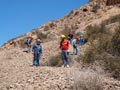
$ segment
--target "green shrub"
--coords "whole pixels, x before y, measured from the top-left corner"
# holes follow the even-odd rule
[[[62,62],[61,55],[58,55],[51,57],[49,61],[49,66],[61,66],[62,64]]]

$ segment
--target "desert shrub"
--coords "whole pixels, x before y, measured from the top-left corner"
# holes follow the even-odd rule
[[[111,40],[111,44],[113,44],[109,47],[111,48],[111,52],[112,54],[120,56],[120,25],[115,31],[115,33],[112,38]]]
[[[62,30],[61,33],[62,34],[66,35],[67,36],[71,31],[71,29],[67,27],[64,27],[66,28]]]
[[[52,56],[49,61],[49,66],[61,66],[62,64],[62,62],[61,55],[55,55],[57,56]]]
[[[92,49],[89,49],[85,51],[85,55],[82,56],[80,56],[81,59],[84,64],[89,64],[89,63],[93,63],[96,60],[96,57]],[[79,58],[79,57],[78,57]],[[80,59],[79,60],[80,60]]]
[[[99,4],[95,4],[92,8],[92,12],[97,13],[98,9],[100,9],[100,5]]]
[[[76,72],[74,75],[74,85],[73,86],[74,90],[103,90],[104,86],[104,82],[103,77],[96,73],[90,70],[86,70],[84,71]]]
[[[112,23],[119,22],[120,22],[120,15],[114,15],[116,16],[112,16],[108,19],[102,22],[103,24],[108,25]]]
[[[108,34],[109,34],[108,30],[106,30],[105,25],[101,24],[102,25],[89,26],[88,26],[86,30],[88,30],[86,32],[85,39],[91,43],[95,40],[99,39],[104,36]]]
[[[111,56],[107,55],[109,56],[104,56],[105,59],[103,60],[105,60],[104,63],[105,70],[109,71],[114,78],[119,79],[120,79],[120,71],[119,73],[120,69],[120,57],[115,56]]]
[[[38,36],[38,38],[42,39],[46,39],[47,38],[47,34],[41,33],[40,33],[36,36]]]
[[[82,62],[90,64],[88,63],[94,63],[95,61],[102,62],[102,66],[104,66],[104,69],[108,71],[112,74],[112,76],[116,78],[120,78],[120,72],[119,74],[120,68],[120,60],[119,62],[120,58],[120,27],[119,27],[116,29],[114,34],[112,35],[106,33],[106,35],[104,31],[105,29],[102,31],[98,31],[100,32],[96,31],[100,29],[96,29],[96,27],[94,28],[93,26],[92,29],[89,29],[94,31],[91,31],[87,32],[87,34],[89,37],[88,41],[91,41],[92,42],[90,48],[91,49],[86,50],[84,56],[81,57],[82,61]]]
[[[37,37],[43,41],[43,40],[47,39],[47,34],[40,32],[41,33],[37,33]]]
[[[68,36],[71,31],[74,35],[75,33],[76,32],[72,30],[74,29],[67,27],[65,27],[61,32],[61,34],[65,34],[63,35]]]
[[[25,48],[26,47],[25,40],[26,39],[22,39],[18,41],[18,44],[21,46],[19,47]]]

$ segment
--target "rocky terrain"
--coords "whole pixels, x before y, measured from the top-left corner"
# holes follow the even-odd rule
[[[99,65],[95,65],[94,68],[91,66],[90,67],[86,69],[81,66],[81,64],[76,62],[77,56],[74,56],[70,55],[72,63],[70,68],[57,67],[53,67],[49,65],[49,61],[51,57],[55,56],[60,54],[59,47],[58,45],[60,40],[59,37],[62,33],[67,34],[72,31],[74,34],[78,35],[81,33],[85,34],[84,33],[86,32],[86,28],[91,25],[96,25],[105,24],[108,30],[113,31],[113,33],[115,29],[119,24],[120,23],[116,22],[116,17],[120,18],[120,13],[119,0],[89,0],[89,3],[77,9],[72,11],[67,15],[62,18],[59,19],[54,21],[50,21],[47,23],[19,37],[13,39],[5,43],[0,49],[0,90],[120,90],[120,81],[113,79],[109,74],[104,72],[101,68],[97,67]],[[41,57],[41,66],[39,67],[35,67],[31,66],[33,57],[31,53],[29,53],[23,52],[25,48],[24,43],[24,39],[29,36],[33,36],[34,34],[37,37],[42,39],[43,53]],[[89,48],[89,42],[87,42],[84,46],[80,47],[79,45],[79,56],[84,53],[85,50]],[[88,84],[89,89],[83,89],[82,88],[85,84],[86,88]],[[98,84],[98,80],[99,81],[99,85],[94,86],[93,82]],[[100,87],[97,89],[90,89],[92,87]],[[112,22],[112,19],[115,19],[115,22]],[[97,77],[96,76],[100,76],[102,78]],[[75,84],[79,82],[79,85]],[[83,80],[84,81],[79,81],[79,80]],[[91,77],[94,76],[95,75],[95,77]],[[89,81],[94,81],[92,82]]]
[[[92,73],[95,73],[91,71],[86,69],[85,71],[81,68],[75,67],[73,66],[69,68],[59,67],[55,67],[45,66],[35,67],[31,66],[32,62],[32,55],[31,53],[27,53],[23,52],[23,50],[19,48],[15,48],[11,50],[1,50],[0,53],[0,90],[78,90],[80,89],[75,89],[74,85],[75,81],[76,76],[77,78],[77,73],[82,74],[86,76],[86,71],[88,71]],[[104,90],[120,90],[120,82],[109,77],[108,76],[102,76],[102,77],[104,80]],[[98,70],[99,72],[98,73],[102,75],[102,71]],[[91,78],[88,78],[92,80],[90,75],[89,77]],[[42,63],[42,60],[41,61]],[[94,74],[93,75],[94,77]],[[84,78],[83,79],[84,81]]]

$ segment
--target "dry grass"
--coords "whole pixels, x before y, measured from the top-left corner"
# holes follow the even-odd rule
[[[92,8],[92,12],[97,13],[98,9],[100,9],[100,5],[99,4],[95,4]]]
[[[85,51],[85,52],[84,56],[80,56],[82,57],[82,61],[85,65],[86,62],[88,64],[96,62],[94,61],[102,62],[102,66],[104,66],[104,69],[108,71],[112,74],[113,77],[118,78],[120,79],[120,72],[119,74],[120,68],[120,60],[119,62],[120,58],[120,27],[119,27],[116,29],[114,34],[113,35],[109,35],[111,34],[105,32],[106,29],[104,27],[102,31],[100,30],[102,29],[100,29],[95,26],[96,27],[90,27],[88,32],[87,33],[87,34],[89,38],[88,37],[88,42],[91,42],[91,48]],[[98,30],[100,31],[97,31]]]
[[[94,71],[89,70],[85,70],[85,71],[76,72],[74,75],[74,87],[73,85],[74,89],[75,90],[103,90],[104,86],[104,82],[103,77],[99,75],[99,74],[94,72]]]
[[[51,57],[49,61],[49,66],[61,66],[62,64],[62,62],[61,55],[58,55]]]

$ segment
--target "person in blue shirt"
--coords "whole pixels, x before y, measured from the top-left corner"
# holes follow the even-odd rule
[[[32,50],[34,56],[33,61],[33,66],[39,66],[41,64],[39,62],[41,54],[42,54],[42,50],[41,41],[40,39],[37,39],[35,45],[33,45]]]
[[[80,35],[79,43],[80,45],[84,45],[84,40],[83,35]]]

